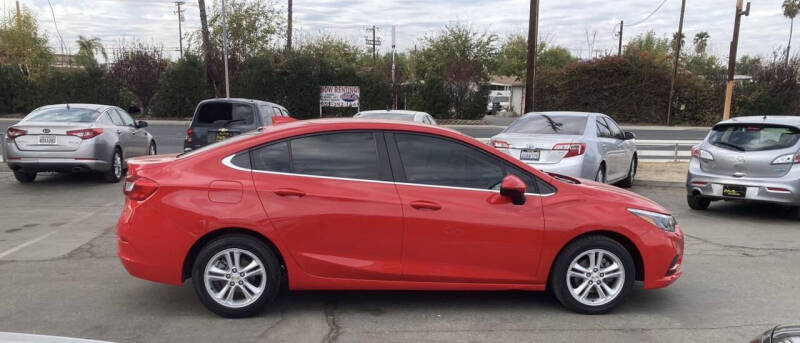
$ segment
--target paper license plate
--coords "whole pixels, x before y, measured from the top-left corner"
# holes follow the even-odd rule
[[[529,160],[538,161],[540,158],[540,151],[538,150],[524,149],[521,151],[520,158],[522,160]]]

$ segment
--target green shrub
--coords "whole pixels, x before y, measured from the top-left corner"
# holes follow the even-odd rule
[[[205,77],[205,66],[197,55],[187,54],[178,61],[168,66],[161,78],[160,83],[159,91],[155,98],[154,111],[157,115],[167,117],[180,118],[191,117],[199,101],[211,97],[211,92],[208,87]]]

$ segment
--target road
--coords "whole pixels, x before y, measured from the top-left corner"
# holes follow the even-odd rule
[[[586,341],[599,342],[745,342],[766,329],[780,323],[796,322],[800,299],[797,295],[797,267],[800,263],[800,227],[780,207],[714,203],[708,212],[693,212],[686,207],[682,188],[636,186],[632,190],[659,202],[674,213],[687,235],[683,277],[670,287],[655,291],[634,290],[631,297],[616,311],[608,315],[588,316],[567,312],[549,294],[517,292],[293,292],[281,297],[275,305],[256,318],[237,320],[222,319],[205,310],[196,299],[189,283],[179,287],[151,283],[129,276],[116,257],[114,226],[122,205],[121,185],[100,183],[86,175],[45,174],[33,184],[18,184],[7,170],[0,170],[0,193],[4,199],[0,213],[0,331],[33,333],[128,342],[337,342],[479,341],[506,342],[533,341],[564,342]]]
[[[182,151],[183,143],[188,123],[174,122],[167,123],[156,121],[150,121],[150,126],[146,129],[156,137],[160,153],[176,153]],[[707,129],[664,127],[634,127],[624,128],[637,134],[637,139],[648,140],[702,140],[707,133]],[[484,126],[451,126],[456,130],[475,138],[489,138],[497,134],[505,128],[499,125],[486,125]],[[15,120],[0,119],[0,132],[4,132],[8,126],[16,122]],[[669,149],[668,146],[663,149]]]

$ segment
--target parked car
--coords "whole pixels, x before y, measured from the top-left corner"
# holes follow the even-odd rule
[[[751,341],[753,343],[800,343],[800,325],[779,325],[766,331],[762,335]]]
[[[490,144],[496,148],[542,171],[586,179],[590,179],[603,183],[616,183],[623,187],[630,187],[633,183],[636,174],[638,163],[635,135],[630,132],[624,132],[613,119],[603,114],[576,112],[537,112],[527,114],[514,122],[502,132],[491,139]]]
[[[800,117],[786,116],[753,116],[735,118],[721,122],[715,125],[701,144],[693,148],[686,185],[688,206],[696,210],[706,210],[712,201],[721,200],[743,200],[776,203],[796,207],[800,206],[800,145]]]
[[[378,119],[395,120],[415,122],[433,125],[437,125],[435,119],[429,114],[425,112],[404,110],[375,110],[371,111],[363,111],[356,114],[353,118],[366,119]]]
[[[200,301],[215,313],[227,317],[251,316],[274,300],[283,286],[291,290],[518,290],[543,291],[548,287],[565,306],[580,313],[605,313],[618,305],[630,293],[634,280],[641,280],[645,289],[665,287],[681,276],[684,237],[674,218],[662,206],[639,195],[591,181],[549,175],[476,140],[449,129],[411,123],[338,119],[316,120],[265,127],[261,133],[244,134],[179,156],[157,156],[132,159],[124,191],[127,200],[117,225],[119,257],[130,275],[177,286],[190,277]]]
[[[157,154],[157,145],[153,136],[144,129],[149,124],[144,121],[134,121],[126,111],[114,106],[90,104],[62,104],[41,107],[30,113],[18,123],[11,126],[7,129],[3,143],[4,159],[18,181],[24,183],[34,182],[38,172],[101,172],[106,181],[117,182],[121,179],[127,166],[127,159],[136,156]]]
[[[274,103],[257,100],[234,98],[217,98],[201,101],[197,106],[184,143],[184,151],[189,151],[265,126],[273,124],[273,118],[291,118],[288,111],[284,107]]]

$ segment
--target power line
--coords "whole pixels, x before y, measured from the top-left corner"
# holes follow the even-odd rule
[[[60,42],[61,46],[61,54],[64,55],[65,53],[65,44],[61,35],[56,19],[55,13],[50,0],[47,0],[51,11],[56,32],[59,37]]]
[[[649,19],[661,9],[663,5],[667,2],[667,0],[663,0],[651,13],[641,20],[633,24],[626,26],[631,27],[636,26],[643,23]]]

